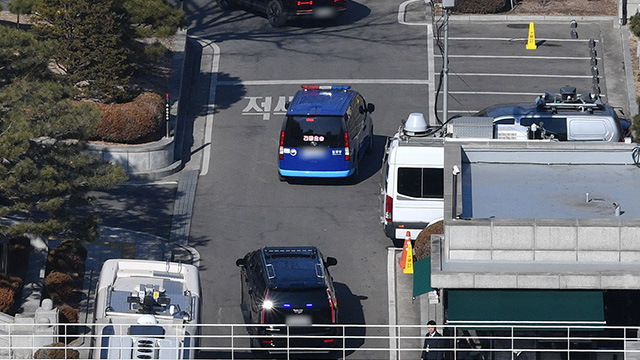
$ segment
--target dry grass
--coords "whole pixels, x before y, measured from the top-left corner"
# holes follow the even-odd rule
[[[564,15],[597,16],[617,16],[617,0],[522,0],[513,2],[517,4],[511,12],[515,14],[542,15]]]

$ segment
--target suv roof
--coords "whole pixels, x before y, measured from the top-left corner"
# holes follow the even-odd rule
[[[271,288],[297,288],[320,287],[326,286],[325,281],[325,269],[322,258],[319,251],[316,247],[308,246],[310,247],[265,247],[261,249],[261,255],[263,259],[264,271],[267,277],[268,286]]]
[[[345,112],[356,92],[351,90],[349,86],[311,86],[303,85],[303,90],[298,91],[291,102],[288,108],[287,115],[305,115],[342,116]]]

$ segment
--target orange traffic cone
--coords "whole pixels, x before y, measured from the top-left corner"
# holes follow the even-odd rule
[[[413,251],[411,243],[411,241],[408,242],[408,243],[406,259],[405,265],[403,268],[403,273],[406,274],[412,274],[414,273],[413,268]]]
[[[407,253],[409,249],[410,246],[411,248],[411,236],[409,231],[406,232],[406,237],[404,243],[401,257],[399,261],[400,268],[401,267],[404,271],[406,263],[407,259]]]

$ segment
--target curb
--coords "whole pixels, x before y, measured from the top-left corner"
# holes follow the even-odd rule
[[[553,15],[555,16],[547,15],[449,15],[449,21],[486,22],[496,22],[519,21],[532,21],[555,22],[562,22],[564,21],[569,22],[573,20],[580,21],[612,21],[614,27],[620,27],[619,20],[616,16],[575,16]]]

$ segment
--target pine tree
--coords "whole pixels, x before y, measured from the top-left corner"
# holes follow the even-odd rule
[[[41,0],[36,6],[36,31],[44,38],[54,41],[56,45],[53,59],[58,67],[64,72],[72,84],[81,89],[81,96],[108,102],[128,98],[127,87],[131,71],[127,57],[127,51],[124,45],[124,32],[128,25],[122,5],[122,0]]]
[[[20,219],[16,225],[1,227],[0,232],[11,235],[28,233],[46,236],[53,234],[69,239],[87,241],[93,240],[97,234],[98,219],[88,208],[87,191],[109,188],[126,179],[125,171],[121,167],[97,161],[97,157],[86,151],[86,142],[101,116],[93,105],[72,102],[73,89],[65,87],[54,81],[42,81],[34,82],[22,79],[18,79],[12,83],[0,89],[0,185],[0,216],[10,216]]]
[[[0,27],[0,85],[11,82],[13,78],[27,77],[37,79],[48,78],[50,74],[48,69],[49,55],[51,51],[50,43],[37,40],[35,36],[31,33],[7,27]]]
[[[175,8],[168,4],[166,0],[125,0],[123,5],[128,15],[129,20],[135,32],[137,37],[147,37],[152,36],[163,37],[167,37],[175,34],[177,28],[184,25],[184,18],[185,14],[183,10]]]
[[[20,14],[29,14],[32,10],[35,5],[36,0],[13,0],[8,4],[9,11],[17,15],[16,27],[19,28],[20,26]]]

